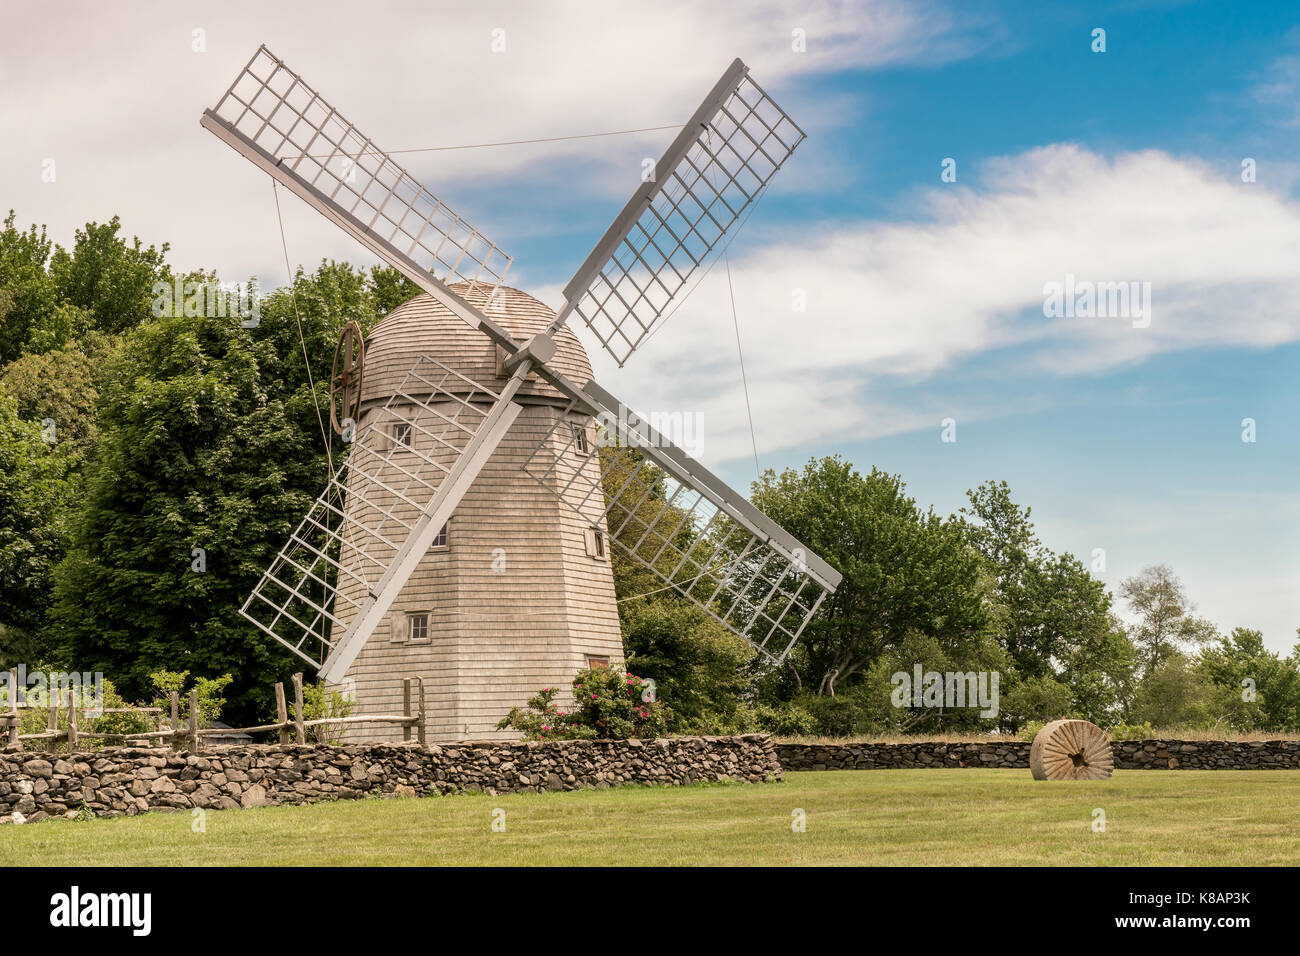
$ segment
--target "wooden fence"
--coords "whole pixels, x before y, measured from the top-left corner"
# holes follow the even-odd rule
[[[241,728],[198,726],[198,697],[196,689],[190,692],[188,726],[181,728],[179,713],[179,693],[171,692],[168,721],[162,720],[163,709],[154,707],[105,708],[96,714],[143,714],[155,718],[156,730],[125,734],[80,729],[82,707],[76,706],[76,689],[68,688],[66,730],[59,727],[60,708],[64,705],[62,689],[52,696],[48,708],[48,729],[37,733],[20,733],[21,711],[10,701],[10,711],[0,713],[0,727],[7,727],[8,749],[21,748],[24,741],[47,740],[56,743],[66,739],[70,752],[76,752],[81,742],[89,738],[110,742],[122,742],[158,739],[175,750],[200,751],[205,737],[277,732],[280,744],[289,744],[291,729],[298,744],[307,744],[307,729],[313,727],[386,723],[400,725],[404,742],[410,742],[413,734],[421,745],[426,743],[427,713],[423,678],[415,678],[417,696],[412,713],[412,678],[403,679],[403,715],[375,715],[304,719],[303,674],[292,675],[294,694],[293,712],[290,716],[283,682],[274,684],[278,718],[275,723]],[[9,688],[17,688],[17,670],[11,670]]]

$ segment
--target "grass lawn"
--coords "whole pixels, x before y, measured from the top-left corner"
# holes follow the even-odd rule
[[[1248,865],[1300,863],[1300,771],[1121,771],[1108,782],[1036,783],[1025,770],[942,770],[792,773],[783,783],[362,801],[206,813],[206,833],[193,833],[189,811],[77,823],[61,821],[0,828],[0,859],[7,865],[244,865],[629,864],[949,864]],[[1093,808],[1106,811],[1106,833],[1092,832]],[[792,810],[806,813],[806,833],[791,832]],[[505,832],[492,831],[493,811],[505,810]]]

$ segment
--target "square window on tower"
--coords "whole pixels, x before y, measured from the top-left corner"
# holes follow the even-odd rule
[[[426,613],[408,614],[408,620],[409,626],[408,635],[410,642],[427,641],[429,637],[429,615]]]
[[[584,533],[587,556],[602,560],[606,558],[606,544],[604,532],[594,528],[586,528]]]
[[[441,527],[437,535],[430,546],[430,550],[444,550],[448,548],[448,536],[449,522]]]
[[[411,439],[412,425],[408,422],[398,422],[392,426],[392,435],[394,446],[411,448]]]
[[[578,454],[585,457],[589,454],[590,449],[587,432],[585,425],[577,423],[570,423],[570,427],[573,437],[573,447]]]

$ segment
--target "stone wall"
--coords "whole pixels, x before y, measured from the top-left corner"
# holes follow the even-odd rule
[[[89,812],[99,816],[132,815],[157,809],[223,809],[359,798],[370,795],[412,796],[461,791],[501,792],[594,789],[634,783],[675,785],[724,780],[760,782],[782,776],[773,741],[764,734],[717,738],[687,737],[654,740],[475,743],[448,746],[388,745],[358,746],[255,746],[217,750],[196,754],[155,749],[110,748],[90,754],[0,753],[0,822],[29,822]]]
[[[1260,741],[1226,741],[1135,740],[1113,743],[1117,769],[1300,769],[1300,740]]]
[[[931,742],[814,744],[781,743],[776,745],[777,755],[785,771],[851,769],[959,768],[968,767],[1028,769],[1031,743],[1018,741],[989,741],[985,742]],[[1233,741],[1132,740],[1112,743],[1116,769],[1300,769],[1300,740]]]
[[[777,755],[784,770],[890,769],[982,767],[987,768],[1028,768],[1030,743],[1016,741],[960,742],[862,743],[818,744],[776,743]]]

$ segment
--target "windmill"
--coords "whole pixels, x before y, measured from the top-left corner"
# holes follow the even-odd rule
[[[410,176],[263,45],[200,123],[427,293],[391,312],[364,347],[355,326],[344,331],[333,366],[331,421],[353,439],[347,457],[242,606],[244,617],[313,666],[326,682],[342,683],[374,634],[394,630],[394,603],[448,535],[454,511],[490,480],[525,483],[583,533],[588,553],[600,558],[608,542],[746,641],[769,666],[782,662],[826,597],[839,585],[840,574],[596,383],[567,321],[577,315],[621,367],[657,328],[727,235],[737,227],[805,134],[734,60],[564,288],[564,304],[555,314],[503,283],[511,258]],[[601,621],[618,623],[608,566],[603,565]],[[609,462],[603,483],[601,449],[613,444],[626,452]],[[498,585],[491,596],[496,605],[512,603],[516,590]],[[453,342],[450,353],[431,347],[434,339]]]

